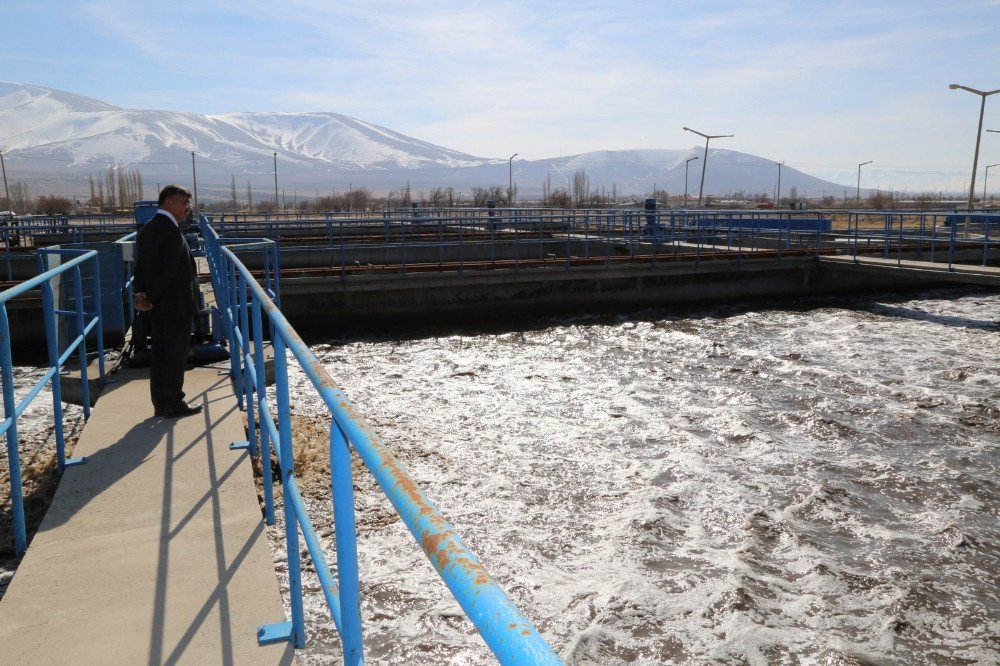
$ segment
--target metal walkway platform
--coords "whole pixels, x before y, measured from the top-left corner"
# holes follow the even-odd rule
[[[285,618],[247,451],[230,451],[229,443],[245,439],[244,426],[228,379],[209,369],[188,370],[185,383],[188,402],[204,405],[203,413],[178,420],[153,417],[144,372],[128,370],[113,376],[91,416],[73,453],[88,458],[87,464],[67,469],[50,508],[0,604],[0,641],[3,663],[35,664],[130,663],[256,664],[293,663],[293,648],[288,642],[258,647],[255,627]]]
[[[947,263],[878,257],[845,255],[835,256],[826,255],[817,257],[819,262],[850,266],[863,271],[875,271],[883,274],[887,271],[897,271],[947,281],[990,286],[1000,286],[1000,268],[994,267],[952,263],[950,269]]]

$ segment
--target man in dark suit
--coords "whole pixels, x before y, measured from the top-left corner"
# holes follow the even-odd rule
[[[189,351],[192,320],[198,313],[195,291],[197,287],[195,262],[179,225],[186,219],[191,210],[191,193],[179,185],[168,185],[159,194],[157,214],[137,233],[137,261],[135,271],[135,307],[148,317],[152,340],[150,371],[150,391],[155,415],[170,418],[182,417],[200,412],[203,406],[184,403],[183,380]]]

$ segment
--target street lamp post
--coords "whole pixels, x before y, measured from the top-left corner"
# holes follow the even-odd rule
[[[699,190],[698,208],[702,207],[703,191],[707,162],[709,141],[714,138],[731,138],[735,135],[708,135],[687,127],[683,127],[683,130],[691,132],[703,137],[706,141],[702,169],[701,182]]]
[[[194,210],[197,211],[198,209],[198,195],[196,174],[195,157],[195,151],[191,151],[192,170],[193,182],[194,206]]]
[[[856,197],[857,205],[861,206],[860,205],[860,187],[861,171],[861,167],[872,163],[872,161],[868,161],[866,162],[858,164],[858,173],[857,186]]]
[[[986,166],[984,172],[984,183],[983,198],[982,200],[984,207],[986,202],[987,190],[988,172],[991,167],[1000,166],[1000,163],[997,163]]]
[[[3,160],[2,150],[0,153],[0,170],[2,170],[3,180],[4,185],[5,197],[7,199],[8,207],[13,208],[10,198],[5,167]]]
[[[512,161],[514,157],[518,156],[518,153],[514,153],[509,159],[509,176],[508,199],[508,207],[512,206],[514,196],[512,180]]]
[[[780,205],[780,190],[781,172],[781,168],[785,162],[781,161],[776,163],[778,168],[777,184],[776,188],[775,205],[777,209]]]
[[[685,182],[684,205],[687,209],[688,197],[688,168],[691,161],[699,159],[698,155],[693,157],[688,158],[685,163]]]
[[[986,97],[1000,92],[1000,88],[990,91],[983,91],[957,84],[949,84],[949,90],[961,89],[981,96],[981,106],[975,148],[971,182],[968,201],[968,209],[972,213],[973,205],[976,174],[984,114]]]
[[[274,167],[274,175],[275,197],[275,206],[274,211],[276,215],[279,209],[278,189],[277,166],[277,160],[276,162],[277,153],[275,152],[273,153]]]

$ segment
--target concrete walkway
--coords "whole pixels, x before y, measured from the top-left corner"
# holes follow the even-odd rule
[[[953,263],[950,271],[947,263],[890,258],[846,255],[829,255],[819,257],[820,262],[854,267],[858,270],[879,272],[896,271],[926,277],[932,274],[934,279],[971,284],[990,286],[1000,286],[1000,268],[995,267]]]
[[[204,405],[204,413],[177,420],[153,418],[145,373],[129,370],[115,375],[94,410],[73,455],[88,457],[88,464],[67,469],[50,508],[0,604],[0,662],[24,664],[257,664],[292,663],[294,654],[289,643],[257,647],[256,626],[286,620],[246,451],[230,451],[229,443],[245,439],[242,419],[227,378],[207,368],[187,372],[185,387],[189,402]]]

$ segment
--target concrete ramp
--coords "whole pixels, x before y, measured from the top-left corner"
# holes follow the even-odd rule
[[[294,653],[289,643],[257,647],[256,626],[285,619],[247,451],[230,451],[230,442],[246,439],[241,417],[227,377],[218,376],[217,370],[189,369],[184,386],[190,403],[205,405],[202,414],[176,420],[153,417],[145,374],[131,370],[115,375],[98,403],[72,455],[88,457],[88,464],[66,470],[52,504],[0,604],[0,662],[25,664],[173,664],[253,664],[292,663]]]

